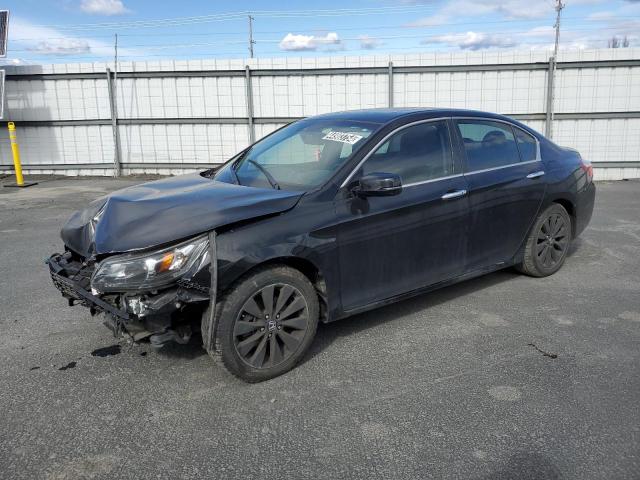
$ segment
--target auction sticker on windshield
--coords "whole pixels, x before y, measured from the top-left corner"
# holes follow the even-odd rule
[[[329,131],[323,138],[323,140],[331,140],[349,144],[353,145],[363,138],[363,136],[351,133],[334,131]]]

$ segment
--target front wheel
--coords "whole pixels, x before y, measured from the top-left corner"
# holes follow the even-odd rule
[[[311,344],[316,332],[319,313],[318,297],[313,285],[301,272],[286,266],[272,266],[257,270],[240,281],[223,297],[217,307],[216,349],[224,365],[229,372],[248,382],[257,382],[273,378],[290,370],[299,362]]]
[[[526,243],[523,261],[518,267],[522,272],[535,277],[549,276],[559,270],[565,261],[571,238],[572,227],[571,218],[563,206],[559,204],[553,204],[540,214],[530,233]]]

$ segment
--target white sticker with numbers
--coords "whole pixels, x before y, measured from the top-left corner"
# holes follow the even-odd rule
[[[329,131],[323,138],[323,140],[331,140],[335,141],[349,144],[353,145],[363,138],[363,136],[351,133],[334,131]]]

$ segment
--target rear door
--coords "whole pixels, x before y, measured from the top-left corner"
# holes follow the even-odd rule
[[[462,143],[465,156],[465,177],[468,183],[470,216],[466,271],[472,271],[509,261],[516,254],[536,216],[545,192],[544,169],[540,158],[537,140],[521,129],[506,122],[476,118],[454,119],[457,136]]]
[[[461,172],[461,164],[455,160],[451,143],[450,123],[446,120],[420,122],[403,127],[384,140],[357,169],[338,194],[336,208],[339,224],[338,234],[342,301],[344,310],[351,310],[462,274],[465,262],[467,215],[466,181]],[[363,176],[374,172],[391,173],[401,176],[403,190],[399,195],[378,197],[361,197],[351,194],[351,187]]]

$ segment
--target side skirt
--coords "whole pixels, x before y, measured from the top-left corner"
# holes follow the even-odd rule
[[[366,305],[348,310],[346,310],[340,315],[330,320],[329,322],[339,320],[357,314],[417,296],[426,293],[467,280],[510,267],[517,263],[512,261],[510,262],[502,262],[498,264],[469,272],[459,276],[424,287],[391,297]]]

